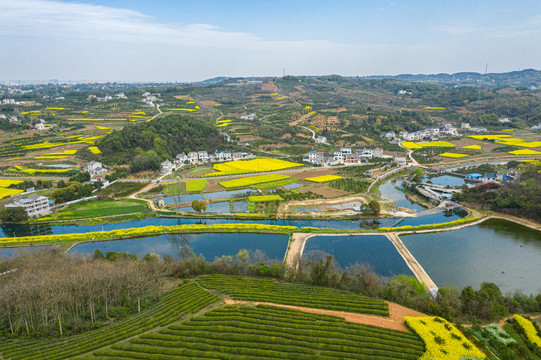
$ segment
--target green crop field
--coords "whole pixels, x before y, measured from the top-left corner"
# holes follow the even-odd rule
[[[160,326],[166,326],[180,319],[184,316],[196,312],[219,299],[218,297],[201,288],[196,284],[193,283],[179,286],[162,299],[157,305],[134,316],[104,328],[77,335],[55,340],[24,340],[10,341],[0,338],[0,350],[2,358],[17,359],[63,359],[84,354],[129,338]]]
[[[333,316],[304,313],[296,310],[260,305],[256,307],[248,306],[228,306],[208,312],[201,316],[170,326],[155,333],[143,335],[107,349],[96,351],[93,355],[103,358],[119,359],[124,358],[164,359],[179,358],[254,359],[311,359],[316,358],[331,359],[417,359],[424,353],[424,344],[415,334],[365,325],[354,324]]]
[[[116,215],[120,215],[137,213],[145,211],[148,207],[145,201],[133,199],[120,199],[122,200],[108,201],[92,201],[79,203],[72,205],[61,211],[53,214],[45,218],[40,219],[41,221],[48,220],[48,221],[74,219],[80,219]]]
[[[186,191],[189,192],[199,192],[204,190],[207,184],[207,180],[205,179],[200,179],[196,180],[190,180],[186,182]]]
[[[268,279],[218,275],[206,275],[197,278],[197,282],[206,288],[217,290],[228,295],[234,299],[251,301],[268,302],[324,309],[358,313],[388,316],[388,304],[381,300],[344,292],[336,289],[281,282]]]

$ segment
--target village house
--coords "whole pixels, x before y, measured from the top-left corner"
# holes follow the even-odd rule
[[[319,144],[327,144],[327,138],[323,136],[318,136],[315,140],[316,143]]]
[[[161,174],[165,174],[171,172],[173,169],[173,164],[171,161],[167,160],[161,163],[160,164],[160,172]]]
[[[188,162],[191,162],[189,163],[194,164],[198,162],[198,153],[193,151],[188,153],[187,158]]]
[[[404,166],[408,163],[407,162],[406,156],[402,155],[395,155],[393,159],[393,162],[397,164],[400,167]]]
[[[205,163],[209,161],[209,153],[208,155],[207,151],[198,151],[197,153],[199,162]]]
[[[96,161],[91,161],[83,168],[83,172],[87,172],[91,174],[92,175],[96,175],[101,174],[107,172],[106,166],[101,163]]]
[[[6,208],[12,208],[21,207],[25,210],[29,217],[37,217],[48,214],[50,210],[50,206],[52,202],[47,197],[37,194],[32,194],[24,198],[20,198],[15,200],[11,203],[5,205]]]
[[[232,155],[230,151],[216,151],[215,153],[215,157],[216,161],[228,161],[232,160]]]

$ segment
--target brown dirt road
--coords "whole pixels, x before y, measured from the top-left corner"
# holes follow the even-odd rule
[[[404,325],[404,316],[411,316],[416,317],[427,316],[424,314],[393,303],[388,302],[390,317],[384,317],[371,315],[367,315],[345,312],[311,308],[297,306],[263,302],[258,302],[242,301],[229,299],[225,299],[226,305],[268,305],[298,310],[309,313],[331,315],[343,318],[348,322],[371,325],[385,328],[407,332],[410,332],[408,328]]]

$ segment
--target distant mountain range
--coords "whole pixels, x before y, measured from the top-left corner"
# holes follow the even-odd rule
[[[521,87],[528,88],[532,87],[539,88],[541,85],[541,71],[533,69],[525,69],[525,70],[501,73],[490,73],[484,74],[473,72],[463,72],[451,74],[444,73],[436,74],[405,74],[390,76],[385,75],[367,76],[363,78],[392,79],[413,82],[433,83],[443,85],[453,86],[457,85],[464,86],[470,85],[481,86],[489,88],[516,87]]]

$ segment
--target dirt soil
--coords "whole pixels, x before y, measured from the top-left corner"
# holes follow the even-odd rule
[[[410,332],[408,328],[404,325],[404,316],[410,316],[421,317],[427,315],[393,303],[388,302],[390,317],[385,317],[370,315],[365,315],[353,313],[303,307],[264,302],[257,302],[241,301],[229,299],[225,299],[226,305],[268,305],[285,308],[293,309],[309,313],[331,315],[343,318],[348,322],[371,325],[406,332]]]

